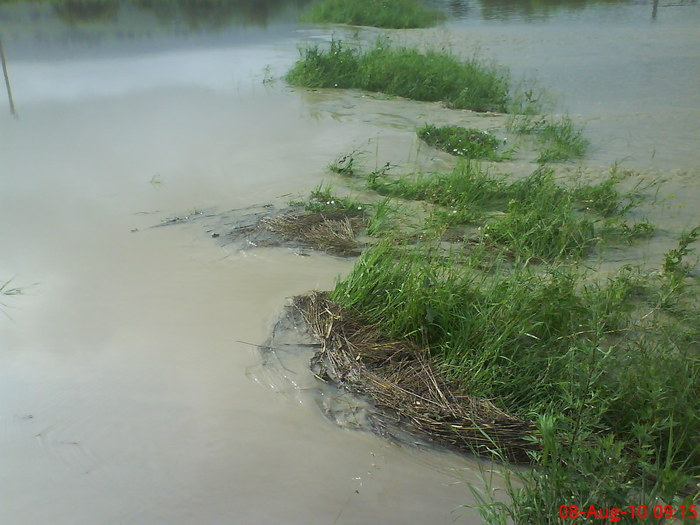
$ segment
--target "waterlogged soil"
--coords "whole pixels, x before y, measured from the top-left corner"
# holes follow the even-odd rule
[[[360,169],[367,172],[390,163],[396,173],[451,168],[454,158],[419,143],[414,130],[423,123],[459,124],[493,132],[510,144],[503,115],[479,114],[357,92],[296,90],[262,81],[282,74],[297,57],[297,42],[327,40],[344,30],[301,28],[291,23],[260,28],[173,29],[142,18],[131,36],[112,28],[59,25],[46,5],[35,12],[23,6],[22,17],[0,16],[18,118],[0,114],[0,242],[0,281],[24,288],[24,294],[2,298],[0,321],[0,521],[19,525],[95,523],[164,524],[217,523],[481,523],[475,512],[462,506],[473,501],[467,483],[482,485],[477,461],[424,447],[405,447],[371,433],[352,431],[372,421],[368,404],[328,388],[308,370],[315,343],[301,337],[282,344],[274,327],[287,298],[315,289],[331,289],[337,276],[348,273],[353,261],[297,245],[246,246],[246,236],[224,243],[235,222],[220,212],[232,209],[265,214],[302,198],[323,181],[362,200],[369,198],[355,182],[341,182],[325,168],[340,155],[361,149]],[[634,171],[623,183],[633,187],[639,179],[664,179],[632,218],[648,218],[658,229],[648,242],[608,249],[600,262],[606,271],[631,262],[657,268],[681,230],[698,222],[700,163],[694,131],[698,122],[698,55],[690,44],[696,37],[696,7],[662,8],[652,23],[644,5],[615,3],[534,21],[462,21],[438,30],[400,32],[405,41],[431,43],[444,38],[452,48],[469,55],[475,43],[521,74],[535,74],[559,94],[574,119],[587,124],[594,150],[585,162],[561,165],[560,174],[590,180],[604,176],[615,159]],[[489,169],[522,177],[536,168],[526,147],[511,161],[492,164]],[[358,38],[370,42],[378,32],[360,29]]]

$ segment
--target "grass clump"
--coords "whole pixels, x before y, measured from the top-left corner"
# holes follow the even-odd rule
[[[500,143],[498,139],[489,133],[475,129],[456,126],[446,126],[438,127],[430,124],[426,124],[417,131],[418,137],[429,145],[455,156],[473,159],[482,159],[499,160],[503,157],[497,154],[497,149]]]
[[[315,88],[354,88],[400,96],[416,100],[429,101],[443,101],[451,107],[481,111],[505,111],[508,99],[509,79],[507,72],[493,65],[475,58],[464,62],[445,52],[429,51],[422,53],[414,49],[391,47],[386,40],[379,40],[373,48],[365,52],[347,46],[338,41],[331,42],[330,49],[325,52],[315,45],[302,50],[302,56],[287,74],[286,81],[293,85]]]
[[[583,136],[583,130],[575,126],[569,117],[565,117],[557,121],[551,121],[545,124],[538,135],[538,139],[541,144],[540,154],[537,160],[538,163],[544,163],[554,161],[563,161],[583,157],[586,153],[591,143]]]
[[[506,198],[507,192],[507,185],[502,179],[491,176],[481,168],[477,163],[465,161],[459,163],[453,171],[444,174],[422,175],[412,175],[401,177],[397,179],[389,179],[382,177],[372,177],[367,179],[367,187],[372,190],[382,195],[401,198],[409,200],[419,200],[449,208],[451,211],[480,210],[489,205],[496,206]]]
[[[562,117],[558,119],[554,119],[548,116],[539,116],[532,114],[526,113],[511,116],[508,123],[508,130],[518,135],[534,135],[539,155],[536,161],[541,164],[582,158],[587,153],[591,143],[585,138],[583,128],[575,125],[570,117]]]
[[[4,296],[8,297],[21,295],[25,292],[23,288],[17,287],[11,285],[13,279],[10,279],[0,283],[0,296]],[[0,302],[0,308],[6,308],[8,305],[1,301]],[[2,311],[7,315],[4,309]]]
[[[592,218],[578,212],[572,194],[555,183],[551,170],[538,170],[527,178],[511,185],[509,189],[512,197],[508,204],[506,216],[485,226],[484,235],[488,239],[507,246],[518,255],[550,261],[568,257],[581,258],[591,246],[597,242],[594,225]]]
[[[505,412],[531,421],[539,427],[536,451],[529,454],[535,469],[522,475],[522,487],[509,489],[513,501],[500,509],[492,503],[483,512],[491,514],[488,523],[557,523],[560,505],[623,507],[633,504],[679,503],[688,493],[692,477],[700,474],[700,329],[700,311],[695,304],[678,317],[668,317],[658,300],[669,279],[627,269],[600,283],[573,267],[555,266],[537,272],[526,266],[488,275],[441,254],[435,245],[405,249],[383,244],[366,251],[348,277],[338,282],[331,298],[389,338],[426,346],[440,371],[476,399],[488,399]]]
[[[311,6],[307,12],[302,16],[302,20],[313,23],[338,23],[352,25],[402,29],[428,27],[434,25],[444,19],[444,14],[438,10],[429,8],[416,0],[320,0]]]
[[[23,289],[18,287],[11,286],[12,279],[10,279],[0,284],[0,295],[9,296],[14,296],[23,294]]]
[[[265,229],[281,236],[284,240],[298,242],[309,247],[335,255],[344,256],[358,255],[361,249],[361,244],[357,242],[357,237],[367,224],[367,205],[347,197],[340,197],[334,194],[330,185],[321,184],[312,191],[308,200],[289,202],[292,207],[301,209],[264,218],[261,222]]]
[[[311,191],[308,201],[293,201],[289,203],[293,206],[303,207],[308,212],[316,213],[330,211],[337,211],[344,212],[351,215],[364,215],[367,205],[348,197],[339,197],[333,193],[332,186],[321,183],[315,189]]]
[[[620,193],[616,186],[620,176],[616,170],[612,171],[610,177],[597,184],[568,187],[557,182],[551,169],[539,168],[528,177],[511,182],[482,170],[475,162],[464,161],[459,163],[452,172],[441,174],[403,176],[395,179],[379,176],[367,178],[367,187],[382,195],[405,199],[424,201],[436,206],[428,219],[433,227],[481,223],[478,241],[506,249],[512,257],[536,262],[569,259],[580,259],[602,241],[623,241],[627,242],[648,237],[653,233],[653,225],[645,221],[630,225],[623,218],[625,213],[637,204],[639,200]]]
[[[700,224],[691,230],[682,234],[679,239],[678,246],[667,253],[665,257],[663,268],[666,273],[674,275],[683,275],[689,272],[689,266],[684,262],[684,258],[692,252],[689,246],[700,238]]]

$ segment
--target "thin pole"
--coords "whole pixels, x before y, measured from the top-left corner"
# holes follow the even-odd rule
[[[16,118],[18,117],[14,103],[10,83],[9,76],[6,64],[6,60],[2,44],[2,40],[0,37],[0,58],[2,62],[2,67],[4,75],[6,87],[7,91],[11,114]]]

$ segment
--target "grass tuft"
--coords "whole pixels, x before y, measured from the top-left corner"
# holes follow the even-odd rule
[[[588,150],[590,143],[583,135],[583,130],[575,126],[569,117],[564,117],[557,121],[550,121],[545,124],[539,132],[538,138],[542,146],[540,150],[540,154],[537,160],[538,163],[545,163],[555,161],[564,161],[583,157]]]
[[[302,21],[314,23],[336,23],[360,26],[368,26],[399,29],[428,27],[436,24],[445,18],[444,14],[440,11],[426,7],[417,0],[320,0],[311,6],[307,12],[302,16]]]
[[[551,170],[538,170],[528,177],[511,185],[509,189],[512,197],[508,204],[507,213],[503,218],[487,225],[484,229],[484,236],[494,242],[508,246],[510,250],[521,256],[546,260],[553,260],[571,257],[580,258],[597,242],[593,219],[577,212],[574,200],[570,192],[555,183]]]
[[[535,137],[539,154],[537,162],[541,164],[552,162],[563,161],[581,158],[588,152],[591,143],[584,137],[583,128],[576,126],[568,116],[557,119],[547,116],[539,116],[530,113],[514,114],[509,118],[507,127],[509,131],[518,135],[531,135]]]
[[[489,133],[475,129],[456,126],[446,126],[438,127],[430,124],[426,124],[417,131],[418,137],[429,145],[455,156],[473,159],[481,159],[500,160],[504,157],[496,153],[500,142],[497,138]]]
[[[626,212],[638,204],[639,199],[619,192],[616,185],[621,177],[614,168],[609,178],[597,184],[566,187],[555,180],[551,169],[539,168],[529,176],[513,182],[489,174],[472,161],[462,161],[448,174],[408,175],[393,179],[383,176],[368,177],[366,187],[383,195],[403,199],[424,201],[435,206],[428,220],[432,229],[482,221],[478,242],[502,247],[515,258],[534,262],[581,258],[602,241],[623,241],[627,243],[650,237],[654,230],[653,225],[645,221],[630,225],[623,218]]]
[[[321,183],[315,189],[311,191],[309,200],[305,201],[292,201],[289,205],[302,207],[309,212],[315,213],[329,211],[340,211],[358,215],[364,215],[367,206],[359,201],[346,197],[340,197],[334,194],[332,190],[332,186]]]
[[[463,61],[445,52],[429,51],[422,53],[414,49],[391,47],[386,40],[379,40],[374,47],[365,52],[346,46],[340,41],[331,42],[329,50],[325,51],[316,46],[307,47],[301,51],[302,55],[286,76],[286,81],[293,85],[314,88],[355,88],[373,92],[381,92],[421,101],[443,101],[451,107],[481,111],[504,111],[508,100],[509,77],[507,71],[477,58]]]

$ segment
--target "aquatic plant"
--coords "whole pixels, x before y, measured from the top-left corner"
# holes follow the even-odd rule
[[[512,114],[507,121],[507,130],[518,135],[530,135],[534,137],[539,156],[536,161],[541,164],[551,162],[564,161],[584,157],[590,146],[590,141],[585,138],[583,128],[574,124],[571,118],[567,116],[557,119],[550,116],[527,113],[523,114]]]
[[[496,137],[487,132],[471,128],[466,128],[458,126],[445,126],[439,127],[430,124],[426,124],[417,131],[418,137],[429,145],[455,156],[473,159],[481,159],[500,160],[504,157],[496,153],[500,142]]]
[[[337,23],[361,26],[369,26],[400,29],[411,28],[429,27],[444,19],[444,14],[440,11],[425,6],[417,0],[320,0],[311,6],[302,16],[303,21],[314,23]]]
[[[10,296],[21,295],[23,292],[23,288],[11,286],[12,279],[10,279],[1,283],[0,284],[0,295]]]
[[[369,217],[367,225],[367,234],[371,236],[381,236],[391,232],[395,225],[396,220],[395,218],[399,211],[399,207],[393,202],[391,198],[387,197],[374,205],[374,214]]]
[[[366,52],[348,46],[337,40],[331,41],[329,50],[323,50],[316,46],[311,46],[301,50],[301,57],[286,75],[286,81],[293,85],[315,88],[354,88],[400,96],[422,101],[443,101],[451,107],[469,109],[477,111],[504,111],[508,100],[509,76],[505,70],[475,57],[464,61],[446,52],[430,51],[421,54],[418,50],[391,46],[386,40],[380,40]]]

